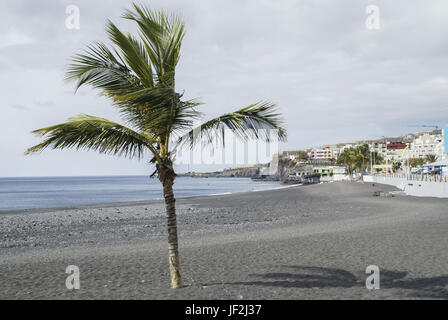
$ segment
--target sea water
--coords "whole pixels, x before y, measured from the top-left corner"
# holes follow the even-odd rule
[[[163,198],[162,187],[158,179],[151,179],[147,176],[91,176],[87,177],[40,177],[0,178],[0,212],[5,211],[40,208],[51,208],[119,202],[151,200]],[[249,178],[207,178],[177,177],[174,186],[174,193],[177,198],[255,191],[279,188],[280,184],[276,182],[253,181]]]

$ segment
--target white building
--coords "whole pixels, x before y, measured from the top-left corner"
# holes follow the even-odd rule
[[[370,151],[371,150],[373,149],[376,152],[381,156],[385,158],[387,155],[387,143],[381,143],[376,142],[374,143],[369,144]]]
[[[347,149],[349,149],[355,147],[353,144],[347,144],[343,146],[339,149],[339,154],[340,154]]]
[[[429,133],[423,133],[423,134],[415,138],[410,147],[408,154],[408,158],[424,158],[428,155],[433,154],[442,159],[444,151],[443,144],[443,139],[441,135],[433,135]]]

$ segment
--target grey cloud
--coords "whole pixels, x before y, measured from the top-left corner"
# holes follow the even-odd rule
[[[290,140],[280,148],[292,148],[406,133],[410,124],[444,124],[448,118],[447,91],[448,40],[445,35],[448,28],[448,4],[445,0],[387,1],[320,0],[312,1],[287,0],[211,1],[207,0],[187,1],[148,1],[151,7],[181,14],[186,22],[187,33],[177,74],[178,91],[185,90],[186,98],[199,97],[207,104],[202,109],[209,118],[224,111],[267,98],[278,104],[285,117]],[[118,115],[108,102],[86,87],[73,96],[73,86],[63,82],[64,71],[71,56],[94,40],[107,41],[104,25],[108,17],[126,30],[133,31],[133,26],[119,18],[128,1],[51,0],[25,1],[6,0],[1,2],[0,37],[0,84],[4,91],[0,97],[0,105],[30,106],[30,118],[20,123],[13,119],[4,125],[22,137],[23,145],[2,140],[2,144],[14,144],[17,160],[24,156],[18,152],[36,141],[28,132],[32,129],[64,120],[69,116],[81,112],[119,119]],[[381,30],[366,30],[364,23],[366,18],[365,7],[372,3],[378,5],[381,11]],[[81,11],[81,30],[69,30],[65,28],[65,7],[70,4],[78,5]],[[116,162],[102,157],[103,169],[112,173],[140,173],[141,166],[122,165],[117,169]],[[10,160],[11,170],[20,171],[14,164],[21,161]],[[85,157],[83,153],[69,153],[75,159]],[[91,173],[98,164],[93,163],[84,170]],[[50,161],[48,169],[60,165]],[[57,159],[46,154],[47,159]],[[0,176],[5,174],[0,166]]]
[[[14,109],[26,111],[30,109],[29,107],[24,105],[18,104],[13,104],[9,106],[13,108],[14,108]]]

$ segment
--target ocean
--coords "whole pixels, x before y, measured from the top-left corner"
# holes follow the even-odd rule
[[[84,177],[38,177],[0,178],[0,212],[5,211],[40,208],[52,208],[131,201],[163,199],[162,187],[157,178],[151,179],[147,176],[86,176]],[[278,182],[253,181],[249,178],[207,178],[177,177],[174,186],[175,197],[179,198],[195,196],[223,194],[274,189],[281,187]]]

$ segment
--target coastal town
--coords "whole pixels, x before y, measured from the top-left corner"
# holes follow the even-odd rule
[[[252,164],[240,165],[230,168],[213,172],[190,172],[183,175],[203,177],[249,177],[256,180],[274,180],[286,183],[312,183],[330,181],[359,180],[365,175],[383,175],[406,176],[415,175],[423,177],[444,177],[448,176],[448,126],[441,129],[434,125],[434,130],[408,134],[396,137],[382,137],[377,139],[335,144],[326,144],[322,146],[304,149],[282,150],[275,154],[270,162],[266,164]]]

